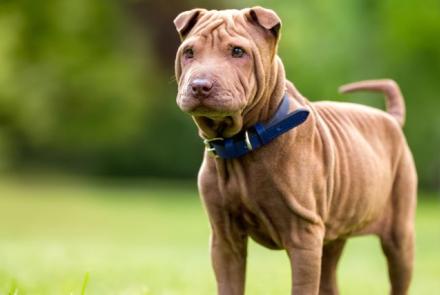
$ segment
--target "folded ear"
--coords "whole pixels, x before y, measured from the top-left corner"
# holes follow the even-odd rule
[[[279,33],[281,26],[281,20],[279,17],[273,10],[264,8],[262,7],[257,6],[252,8],[249,11],[249,15],[251,20],[263,28],[270,31],[277,39],[279,37]]]
[[[201,9],[197,8],[191,10],[180,13],[174,20],[175,27],[181,38],[182,39],[184,39],[195,25],[197,22],[202,13],[206,11],[205,9]]]

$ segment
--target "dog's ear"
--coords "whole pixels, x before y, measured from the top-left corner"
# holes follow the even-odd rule
[[[263,28],[269,31],[278,39],[280,31],[281,25],[281,20],[277,14],[272,10],[257,6],[250,9],[248,13],[249,19]]]
[[[179,34],[180,38],[183,40],[189,33],[193,27],[194,27],[201,15],[203,13],[207,10],[203,9],[197,8],[191,10],[180,13],[174,20],[174,22],[176,29]]]

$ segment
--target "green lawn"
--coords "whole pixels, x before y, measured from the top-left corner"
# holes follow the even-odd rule
[[[53,181],[11,178],[0,180],[0,294],[7,294],[16,287],[16,294],[53,294],[60,295],[80,294],[85,274],[89,272],[90,276],[85,294],[142,294],[181,295],[214,294],[215,286],[210,264],[208,248],[209,226],[194,187],[187,184],[157,182],[153,184],[98,182],[58,179]],[[342,294],[369,295],[388,293],[386,265],[377,239],[370,237],[352,239],[345,250],[339,270],[339,278]],[[428,199],[420,198],[417,219],[417,253],[415,277],[411,294],[440,294],[440,199],[432,197]],[[290,274],[288,261],[283,251],[269,251],[251,242],[248,267],[247,294],[258,295],[289,294]]]

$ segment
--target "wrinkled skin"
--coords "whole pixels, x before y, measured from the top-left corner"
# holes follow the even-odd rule
[[[262,98],[272,94],[275,88],[284,88],[284,77],[281,73],[278,81],[272,79],[277,78],[279,70],[273,64],[278,38],[272,33],[259,26],[250,26],[250,16],[238,11],[201,11],[196,25],[186,37],[179,48],[176,60],[176,73],[179,83],[179,92],[177,98],[177,103],[182,110],[192,115],[200,128],[202,136],[207,137],[221,136],[230,137],[236,134],[246,125],[256,123],[259,110],[266,116],[274,110],[270,108],[278,105],[278,101],[274,101],[274,106],[268,108],[267,103]],[[201,78],[210,79],[214,83],[211,95],[206,100],[195,99],[191,93],[191,82]],[[244,49],[246,53],[240,58],[234,58],[231,54],[231,50],[235,45]],[[188,58],[183,54],[187,48],[193,48],[194,58]],[[251,110],[253,114],[248,114]]]
[[[224,160],[205,153],[198,180],[199,189],[212,227],[211,254],[219,295],[244,295],[247,242],[248,237],[271,249],[285,249],[291,262],[292,270],[292,294],[338,294],[336,279],[336,267],[347,237],[372,233],[380,237],[383,249],[388,261],[392,294],[407,294],[411,277],[414,241],[413,225],[417,180],[412,156],[401,129],[405,113],[403,100],[396,84],[390,80],[367,81],[347,86],[343,91],[367,90],[382,91],[387,95],[388,113],[362,105],[326,102],[311,103],[296,90],[292,83],[286,80],[283,66],[276,53],[281,22],[275,12],[259,7],[241,10],[211,11],[196,9],[182,13],[174,21],[182,40],[176,59],[176,75],[179,86],[177,105],[192,117],[197,124],[201,138],[230,137],[258,122],[266,122],[271,118],[285,93],[289,95],[291,112],[299,107],[309,109],[310,115],[306,122],[263,147],[238,159]]]

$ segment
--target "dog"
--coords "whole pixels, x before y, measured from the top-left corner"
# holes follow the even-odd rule
[[[241,10],[215,10],[195,9],[181,13],[175,18],[174,23],[182,41],[177,51],[175,70],[178,86],[177,103],[180,109],[192,117],[206,146],[204,157],[198,176],[198,188],[211,225],[211,255],[219,295],[244,295],[247,246],[248,237],[271,249],[283,249],[287,252],[292,268],[292,294],[338,294],[336,268],[347,238],[360,235],[373,234],[379,237],[388,265],[392,294],[408,294],[413,265],[414,239],[414,218],[416,205],[417,177],[413,158],[402,130],[405,118],[404,100],[397,84],[391,80],[373,80],[357,82],[340,87],[342,93],[363,90],[382,92],[386,96],[387,112],[360,104],[336,102],[310,102],[286,79],[283,64],[277,54],[281,25],[280,17],[273,11],[259,6]]]

